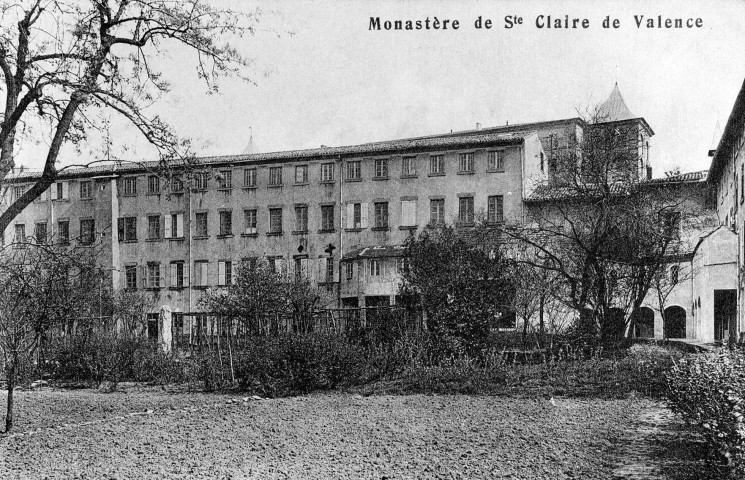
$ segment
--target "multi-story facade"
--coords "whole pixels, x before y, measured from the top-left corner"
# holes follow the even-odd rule
[[[745,201],[745,83],[742,84],[720,140],[715,150],[710,152],[712,160],[709,172],[708,182],[715,192],[716,211],[719,223],[723,228],[732,233],[736,244],[729,258],[736,266],[732,275],[734,280],[734,290],[737,300],[737,325],[745,325],[743,314],[745,310],[745,291],[743,269],[745,258],[745,222],[742,213]]]
[[[267,259],[277,270],[304,275],[325,288],[325,305],[332,308],[376,306],[395,303],[404,241],[430,224],[472,225],[478,219],[493,223],[518,224],[525,221],[529,200],[536,190],[555,183],[559,177],[552,160],[577,146],[589,131],[582,119],[571,119],[505,126],[344,147],[332,147],[271,153],[199,158],[167,177],[159,175],[158,163],[123,164],[62,171],[50,191],[24,210],[2,235],[5,243],[33,236],[60,242],[96,246],[100,263],[111,270],[114,288],[145,290],[153,297],[152,318],[163,306],[178,314],[199,312],[200,300],[207,288],[231,284],[239,262],[256,258]],[[616,88],[601,108],[606,126],[631,135],[638,164],[633,166],[640,180],[650,177],[649,138],[653,133],[644,119],[631,114]],[[3,186],[0,208],[8,205],[38,178],[38,173],[20,173],[7,178]],[[181,316],[175,324],[176,334],[188,332],[191,324]],[[655,335],[664,330],[655,326]]]

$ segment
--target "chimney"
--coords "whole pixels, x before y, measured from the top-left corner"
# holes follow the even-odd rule
[[[481,128],[481,123],[477,122],[476,125],[476,130],[480,130]]]

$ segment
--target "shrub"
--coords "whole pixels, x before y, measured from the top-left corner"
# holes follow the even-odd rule
[[[183,366],[177,354],[163,352],[159,345],[145,338],[131,335],[118,335],[113,333],[97,332],[85,336],[62,338],[52,343],[46,353],[49,363],[54,366],[50,376],[55,380],[85,382],[100,385],[104,380],[116,383],[124,381],[135,381],[165,383],[176,383],[184,380]]]
[[[717,354],[699,354],[680,361],[675,365],[667,376],[669,386],[668,395],[672,409],[677,412],[705,438],[714,455],[725,462],[728,466],[741,473],[745,471],[745,424],[742,419],[745,412],[745,355],[731,352]]]

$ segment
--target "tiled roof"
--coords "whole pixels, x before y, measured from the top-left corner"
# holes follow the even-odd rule
[[[628,108],[621,94],[617,83],[616,83],[609,97],[598,109],[598,120],[601,122],[613,122],[633,119],[635,117]]]
[[[573,198],[585,197],[587,195],[581,195],[576,188],[557,185],[538,185],[526,200],[528,202],[538,202],[560,200],[567,200]],[[702,171],[690,172],[668,177],[640,181],[639,186],[650,185],[663,185],[681,183],[705,183],[707,176],[707,170]],[[610,186],[612,195],[624,195],[629,193],[630,185],[628,182],[616,182]],[[589,185],[585,187],[589,195],[592,189]]]
[[[196,158],[189,164],[192,168],[201,166],[257,163],[329,158],[341,156],[368,155],[381,155],[394,152],[414,152],[429,149],[463,148],[473,146],[502,144],[500,145],[518,144],[523,141],[524,135],[520,133],[497,133],[479,130],[467,133],[457,133],[434,136],[393,140],[348,146],[331,147],[263,153],[205,157]],[[98,165],[86,168],[71,168],[60,173],[60,178],[69,178],[79,176],[92,176],[156,170],[161,165],[158,161]],[[20,174],[10,175],[6,179],[13,181],[31,180],[41,176],[41,172],[24,172]],[[187,165],[180,161],[170,164],[175,168]]]
[[[396,257],[401,257],[405,255],[405,247],[397,245],[383,245],[379,246],[366,247],[349,252],[343,256],[343,260],[348,261],[369,258]]]

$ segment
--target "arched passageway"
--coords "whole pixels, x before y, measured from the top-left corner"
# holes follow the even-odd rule
[[[664,319],[663,326],[665,338],[686,338],[686,310],[679,306],[669,306],[664,311]]]
[[[631,322],[632,336],[638,338],[654,338],[654,311],[648,307],[641,307],[633,312]]]

